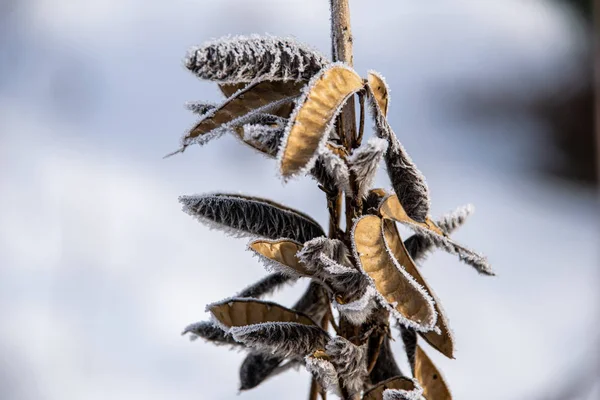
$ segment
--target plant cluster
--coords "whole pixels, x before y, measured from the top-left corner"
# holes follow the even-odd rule
[[[199,78],[216,82],[226,98],[221,104],[190,103],[188,107],[201,118],[183,138],[180,152],[192,144],[202,145],[228,132],[259,153],[274,159],[284,181],[301,174],[314,178],[325,196],[330,218],[329,232],[308,215],[264,198],[229,193],[217,193],[179,197],[184,211],[207,225],[238,237],[250,237],[248,248],[271,274],[234,296],[206,306],[213,319],[189,325],[183,333],[215,343],[244,348],[248,353],[240,368],[241,390],[253,389],[266,379],[295,366],[304,366],[313,376],[312,396],[334,393],[345,399],[414,399],[443,400],[451,398],[446,382],[418,342],[423,340],[447,357],[454,358],[454,342],[447,319],[438,299],[416,266],[434,247],[448,251],[486,276],[493,274],[485,258],[451,239],[450,234],[463,223],[473,209],[467,205],[434,221],[429,215],[430,201],[427,183],[388,124],[389,90],[382,76],[371,70],[365,80],[345,63],[329,61],[325,56],[293,40],[267,36],[227,37],[191,50],[184,65]],[[277,289],[301,279],[311,280],[308,289],[291,309],[262,299]],[[389,344],[393,325],[399,326],[412,374],[404,375],[397,366]],[[393,190],[371,188],[380,163],[384,162]],[[357,97],[361,116],[350,127],[342,115],[343,107]],[[374,121],[373,137],[363,141],[366,106]],[[405,225],[415,233],[403,241],[395,224]],[[342,205],[345,205],[346,229],[341,229]]]

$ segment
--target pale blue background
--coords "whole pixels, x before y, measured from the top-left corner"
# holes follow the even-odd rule
[[[180,63],[188,47],[228,33],[292,35],[329,54],[328,2],[324,0],[265,1],[139,0],[3,0],[0,10],[0,397],[4,399],[68,400],[123,399],[232,399],[237,393],[239,365],[244,355],[178,336],[185,324],[206,318],[204,304],[229,296],[265,273],[245,249],[245,242],[213,233],[180,211],[177,195],[219,190],[259,194],[304,210],[326,225],[323,195],[308,178],[282,186],[272,161],[262,159],[230,137],[164,161],[161,157],[178,146],[179,137],[195,120],[181,105],[189,100],[220,98],[216,86],[196,80]],[[573,379],[588,380],[597,365],[598,331],[597,217],[594,193],[573,185],[540,181],[530,168],[535,155],[557,156],[546,138],[545,125],[525,114],[496,118],[466,119],[464,91],[487,93],[504,90],[522,98],[568,90],[580,81],[572,61],[581,54],[586,33],[562,9],[542,1],[448,1],[432,2],[353,0],[352,7],[356,69],[362,74],[373,68],[386,76],[392,90],[391,124],[430,182],[434,216],[471,201],[478,210],[455,238],[488,255],[499,276],[485,279],[447,254],[435,254],[422,270],[444,304],[457,338],[457,360],[428,351],[448,379],[457,400],[542,399]],[[300,371],[279,376],[240,398],[247,399],[305,399],[308,386],[308,373]],[[276,299],[290,306],[303,289],[304,283],[278,293]],[[389,186],[382,169],[376,184]],[[399,340],[393,344],[400,357],[402,347]],[[596,399],[600,389],[581,399]]]

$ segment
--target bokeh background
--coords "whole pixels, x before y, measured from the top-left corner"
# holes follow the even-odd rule
[[[283,185],[273,165],[229,136],[163,161],[162,156],[178,147],[180,137],[196,118],[183,108],[185,100],[219,100],[217,85],[199,81],[181,66],[187,47],[230,33],[292,35],[329,55],[329,21],[327,0],[86,0],[0,0],[0,398],[48,400],[95,399],[232,399],[237,395],[238,369],[244,354],[179,336],[186,324],[208,318],[204,305],[231,295],[266,273],[245,249],[246,242],[211,231],[180,211],[176,196],[217,190],[242,192],[271,198],[302,210],[326,224],[325,198],[308,177]],[[356,71],[380,70],[392,88],[391,124],[429,182],[436,216],[465,203],[475,203],[476,212],[455,238],[488,255],[499,276],[484,278],[446,254],[436,253],[423,264],[423,272],[444,304],[457,338],[458,355],[455,361],[429,351],[446,376],[457,399],[600,399],[598,344],[598,230],[592,108],[591,1],[464,1],[352,0],[351,4]],[[294,371],[275,377],[253,391],[240,394],[242,399],[305,399],[310,381],[305,371]],[[303,281],[276,294],[274,299],[291,306],[307,284]],[[381,169],[376,186],[390,187]],[[393,345],[406,370],[399,339]]]

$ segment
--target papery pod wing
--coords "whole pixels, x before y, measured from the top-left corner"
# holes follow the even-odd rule
[[[300,324],[316,326],[315,322],[306,315],[302,313],[289,309],[275,303],[253,299],[236,298],[227,300],[209,305],[207,309],[225,329],[272,322],[291,322]]]
[[[449,358],[454,358],[454,340],[446,317],[439,301],[432,290],[422,276],[408,253],[400,236],[394,221],[389,219],[383,219],[383,226],[384,236],[387,247],[395,258],[405,269],[412,277],[420,287],[421,287],[434,299],[435,305],[434,305],[437,316],[436,328],[438,328],[439,333],[435,331],[421,332],[426,341]]]
[[[376,134],[380,137],[388,140],[389,144],[385,157],[387,171],[393,187],[401,202],[410,216],[417,221],[423,222],[428,214],[430,205],[429,190],[424,177],[397,138],[386,118],[389,99],[389,90],[383,78],[374,72],[370,72],[367,85],[376,125]]]
[[[412,392],[418,392],[421,390],[418,384],[411,379],[404,377],[398,376],[386,380],[380,383],[366,392],[363,396],[362,400],[380,400],[384,399],[384,391],[389,390],[404,391],[409,393]],[[430,398],[433,400],[437,400],[437,398]],[[416,396],[415,400],[419,398]]]
[[[415,361],[415,371],[414,375],[416,380],[420,383],[424,390],[423,394],[426,399],[445,400],[451,400],[452,397],[448,387],[443,377],[430,359],[421,347],[417,346]]]
[[[249,249],[259,256],[266,266],[282,273],[292,276],[298,275],[307,276],[313,275],[300,261],[296,255],[303,247],[300,243],[290,240],[283,239],[273,240],[264,240],[260,239],[250,242]]]
[[[335,119],[348,98],[364,87],[363,80],[354,70],[340,63],[336,63],[324,69],[312,79],[305,94],[298,99],[296,106],[291,116],[279,154],[280,172],[285,179],[300,172],[309,170],[313,166],[320,148],[324,146]]]
[[[375,71],[369,71],[367,81],[368,81],[368,85],[377,104],[383,116],[387,117],[388,110],[389,106],[389,88],[382,75]]]
[[[207,194],[203,195],[182,196],[178,199],[183,205],[183,211],[196,218],[201,222],[237,237],[257,236],[271,239],[288,238],[302,243],[318,236],[324,236],[323,230],[318,223],[305,214],[269,200],[255,197],[233,194]]]
[[[424,222],[419,222],[409,217],[396,195],[391,195],[380,204],[379,213],[382,217],[391,219],[403,223],[422,235],[428,236],[431,241],[437,246],[452,254],[457,254],[460,260],[474,267],[480,274],[489,275],[495,275],[485,257],[451,240],[430,218],[426,218]]]
[[[272,84],[272,89],[287,97],[294,97],[300,95],[302,89],[307,82],[289,81],[274,81]],[[249,84],[245,82],[244,83],[230,84],[220,84],[219,87],[224,96],[228,98],[238,91],[246,87]],[[281,105],[271,110],[271,114],[288,119],[293,110],[294,106],[293,102],[289,102]]]
[[[182,150],[194,143],[202,144],[216,136],[222,133],[228,128],[238,125],[243,125],[249,113],[254,113],[271,111],[286,103],[291,103],[293,96],[289,96],[287,93],[274,90],[277,83],[268,81],[262,81],[253,83],[240,90],[227,99],[218,107],[204,114],[204,118],[199,121],[182,139]]]
[[[387,248],[384,236],[384,224],[382,219],[373,215],[368,215],[360,218],[355,224],[352,231],[355,255],[363,271],[373,282],[380,296],[382,304],[390,309],[396,318],[408,326],[420,331],[428,331],[434,329],[437,318],[433,301],[424,288],[417,284],[404,267],[397,262]]]

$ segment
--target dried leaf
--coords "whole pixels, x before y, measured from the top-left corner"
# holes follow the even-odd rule
[[[304,214],[277,203],[261,198],[231,194],[206,194],[204,195],[182,196],[178,199],[183,205],[183,211],[195,217],[201,222],[206,224],[213,228],[222,230],[237,237],[256,236],[273,239],[288,238],[302,243],[318,236],[324,236],[324,232],[315,220]]]
[[[366,197],[363,202],[363,214],[371,214],[378,215],[378,211],[380,203],[384,198],[388,196],[388,194],[385,190],[380,188],[375,188],[377,189],[372,189],[368,192]]]
[[[365,197],[369,189],[372,185],[380,162],[386,152],[388,145],[387,141],[377,138],[371,138],[366,144],[354,151],[354,152],[349,159],[350,169],[353,173],[359,185],[358,191],[359,197]]]
[[[272,322],[291,322],[299,324],[318,326],[309,317],[304,314],[284,307],[275,303],[253,299],[245,298],[235,298],[229,299],[209,305],[207,309],[223,327],[225,330],[235,327],[244,327],[257,324]]]
[[[420,383],[424,390],[423,394],[425,398],[439,400],[451,400],[452,397],[448,387],[443,377],[430,359],[422,349],[421,347],[417,346],[415,361],[415,379]]]
[[[273,273],[260,280],[252,285],[247,287],[237,294],[236,297],[253,298],[260,298],[263,296],[270,294],[277,289],[293,279],[289,276],[284,274],[278,273]]]
[[[247,122],[252,114],[266,112],[275,109],[281,105],[292,101],[294,96],[289,96],[288,93],[278,90],[278,86],[282,86],[281,82],[262,81],[253,83],[235,93],[218,107],[204,114],[204,118],[199,121],[182,139],[182,151],[188,146],[195,143],[202,144],[220,135],[233,126],[240,126]]]
[[[403,323],[420,331],[428,331],[434,329],[436,317],[433,301],[424,288],[419,285],[406,270],[404,266],[398,263],[390,253],[384,238],[384,223],[378,216],[368,215],[360,218],[355,224],[352,231],[355,255],[363,271],[372,281],[381,297],[382,305],[386,306]]]
[[[297,259],[297,253],[302,249],[302,245],[297,242],[285,239],[271,240],[264,240],[260,239],[250,242],[248,247],[252,251],[261,259],[267,268],[274,270],[292,277],[301,276],[309,276],[313,274]]]
[[[416,351],[418,338],[417,337],[417,332],[414,330],[401,325],[399,326],[401,333],[401,338],[403,342],[408,362],[412,372],[414,375],[415,361]]]
[[[271,125],[259,124],[245,124],[243,127],[243,141],[252,147],[271,157],[275,157],[280,144],[281,139],[283,135],[284,128],[276,124]]]
[[[409,273],[419,286],[423,288],[434,301],[435,311],[437,315],[436,330],[427,332],[420,332],[426,341],[449,358],[454,358],[454,340],[447,319],[439,301],[432,290],[421,275],[405,247],[400,236],[394,221],[389,219],[384,219],[383,226],[386,246],[394,257],[405,269]]]
[[[348,98],[363,87],[363,80],[350,68],[340,63],[336,63],[324,69],[311,80],[304,95],[298,99],[295,109],[290,118],[282,145],[279,152],[280,171],[284,178],[288,178],[300,172],[310,170],[313,166],[319,150],[324,146],[335,119]]]
[[[392,219],[410,227],[422,236],[427,236],[434,245],[443,249],[449,253],[458,255],[460,260],[474,267],[480,274],[489,275],[495,275],[485,257],[455,242],[446,236],[443,231],[428,218],[423,223],[413,220],[407,214],[395,195],[387,197],[381,204],[379,210],[381,217]],[[461,213],[459,218],[463,219],[467,217]]]
[[[407,214],[417,221],[424,222],[428,214],[430,205],[429,192],[425,179],[397,138],[386,118],[386,110],[382,109],[380,105],[387,107],[388,88],[384,81],[372,73],[368,76],[374,84],[367,87],[370,95],[372,113],[375,121],[375,132],[381,138],[388,140],[389,145],[385,157],[387,171],[393,187],[400,201],[406,210]]]
[[[418,399],[418,397],[413,397],[418,393],[419,397],[422,390],[417,382],[409,378],[398,376],[382,382],[365,393],[362,400],[381,400],[385,398],[385,392],[389,390],[393,394],[403,394],[406,396],[414,396],[405,398],[407,399]],[[432,397],[431,400],[438,400]],[[400,397],[395,397],[398,399],[403,399]],[[397,393],[393,393],[393,391],[399,392]]]
[[[350,185],[349,170],[347,165],[341,157],[326,147],[319,150],[315,166],[312,168],[311,173],[316,179],[320,183],[325,187],[333,186],[339,190],[343,191],[347,194],[351,194],[352,192]],[[318,171],[323,171],[325,174],[319,174]]]
[[[206,43],[202,46],[190,49],[185,61],[186,67],[200,78],[223,83],[231,83],[248,82],[258,79],[262,79],[274,81],[281,80],[308,80],[329,62],[325,57],[309,47],[290,38],[279,38],[271,36],[263,36],[254,35],[247,37],[243,36],[225,37]]]

